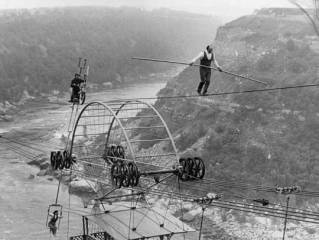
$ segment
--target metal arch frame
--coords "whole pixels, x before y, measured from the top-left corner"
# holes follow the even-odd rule
[[[108,144],[109,139],[111,130],[112,129],[115,118],[114,116],[109,127],[106,140],[105,142],[105,146],[109,145]],[[128,102],[123,103],[116,112],[115,114],[116,118],[118,114],[125,105],[129,102],[131,101],[126,101]],[[135,155],[135,154],[131,156],[133,156],[133,160],[135,160]]]
[[[146,102],[145,102],[138,100],[136,101],[142,103],[143,103],[151,108],[156,114],[160,119],[165,128],[168,135],[170,139],[173,149],[176,154],[176,158],[177,162],[179,161],[178,156],[178,152],[172,135],[166,123],[161,115],[154,106]]]
[[[170,131],[166,123],[161,115],[156,109],[153,105],[143,101],[139,100],[135,99],[137,100],[129,100],[122,103],[118,110],[117,109],[116,114],[112,120],[108,131],[108,135],[106,141],[106,145],[108,144],[109,136],[111,130],[115,119],[117,119],[117,115],[121,112],[122,108],[128,104],[133,103],[138,103],[143,104],[149,107],[160,119],[164,127],[172,145],[173,149],[175,153],[177,163],[179,160],[178,153],[174,140]],[[135,156],[133,152],[133,159],[135,162]],[[119,105],[121,103],[120,99],[119,101]],[[120,121],[119,118],[118,120]],[[124,128],[123,130],[125,131]],[[126,135],[126,132],[125,133]]]
[[[70,146],[70,155],[72,155],[74,141],[75,135],[76,130],[78,126],[78,124],[82,116],[82,115],[89,106],[96,104],[98,104],[102,106],[110,112],[113,116],[112,124],[113,123],[115,119],[116,120],[120,127],[123,133],[127,143],[130,151],[132,155],[133,159],[135,159],[135,154],[132,148],[131,144],[124,128],[121,122],[118,118],[117,116],[111,108],[107,105],[101,102],[95,101],[97,102],[92,102],[87,104],[81,111],[77,119],[73,129],[72,138]]]

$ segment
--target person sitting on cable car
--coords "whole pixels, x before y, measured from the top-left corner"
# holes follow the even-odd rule
[[[76,73],[74,78],[71,82],[72,91],[71,98],[69,102],[78,103],[79,101],[80,96],[79,95],[80,91],[80,87],[81,83],[85,82],[83,81],[85,80],[81,79],[80,74]]]
[[[199,70],[200,74],[200,82],[198,86],[197,91],[199,95],[206,95],[210,83],[211,73],[211,62],[213,62],[217,69],[221,72],[223,71],[221,67],[219,65],[216,59],[213,49],[212,45],[208,45],[204,51],[203,51],[190,62],[190,65],[192,65],[198,60],[196,59],[200,59],[200,66]],[[204,88],[202,93],[202,90],[203,86]]]
[[[60,217],[59,214],[59,212],[60,211],[56,210],[54,212],[50,214],[51,218],[48,224],[49,229],[50,227],[50,232],[51,232],[53,236],[55,236],[57,231],[57,222]]]

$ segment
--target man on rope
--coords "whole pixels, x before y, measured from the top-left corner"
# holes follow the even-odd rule
[[[55,236],[57,231],[57,222],[60,217],[59,215],[59,211],[57,210],[54,211],[54,212],[50,214],[51,218],[48,224],[49,230],[50,228],[50,234],[51,232],[53,236]]]
[[[200,73],[200,82],[198,86],[197,91],[199,95],[206,95],[210,83],[211,73],[211,62],[215,63],[214,64],[221,73],[222,69],[219,65],[216,59],[213,49],[212,45],[208,45],[204,51],[203,51],[191,61],[190,65],[192,65],[198,60],[196,59],[200,59],[200,65],[201,65],[199,69]],[[203,86],[204,88],[202,93],[202,90]]]
[[[81,79],[80,74],[76,73],[74,78],[71,82],[72,91],[71,98],[69,102],[75,103],[79,103],[80,93],[79,95],[80,91],[80,86],[84,81],[85,80]]]

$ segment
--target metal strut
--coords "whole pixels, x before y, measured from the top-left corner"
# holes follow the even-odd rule
[[[197,157],[193,158],[186,158],[188,159],[181,158],[179,161],[179,165],[174,167],[173,169],[166,169],[155,171],[148,171],[140,172],[135,162],[131,161],[131,162],[120,160],[113,162],[111,169],[111,177],[113,184],[119,188],[124,187],[135,187],[139,184],[139,180],[142,176],[146,177],[151,176],[155,176],[167,174],[174,174],[182,181],[188,181],[199,180],[203,178],[205,174],[205,166],[203,160],[200,158]]]
[[[282,239],[284,240],[285,238],[286,228],[287,224],[288,212],[289,203],[290,197],[289,196],[287,197],[286,206],[285,218],[284,222],[283,237]]]
[[[207,207],[215,200],[219,200],[221,197],[221,195],[219,195],[208,193],[206,197],[199,198],[195,199],[193,199],[193,201],[198,203],[202,205],[202,209],[201,220],[200,224],[199,237],[198,239],[201,240],[202,229],[204,218],[204,213]]]
[[[67,128],[68,134],[66,145],[64,151],[52,151],[50,157],[51,166],[53,170],[61,169],[60,170],[66,169],[70,169],[71,165],[75,164],[75,158],[72,157],[70,153],[69,147],[71,134],[74,128],[76,116],[79,108],[77,104],[73,104],[71,113]]]

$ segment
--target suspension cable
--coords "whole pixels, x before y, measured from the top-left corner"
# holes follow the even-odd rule
[[[286,210],[281,207],[281,209],[277,209],[268,207],[263,207],[250,204],[249,204],[227,201],[216,200],[214,203],[219,206],[225,206],[237,208],[242,209],[249,209],[253,208],[254,212],[254,213],[267,212],[274,214],[276,214],[282,218],[286,218],[285,217]],[[293,217],[297,219],[294,220],[298,220],[309,219],[319,221],[319,217],[317,212],[317,214],[305,214],[304,212],[300,212],[288,210],[289,217]],[[151,194],[160,195],[168,197],[169,193],[164,191],[156,190],[152,190]],[[194,201],[192,200],[198,196],[192,195],[187,195],[183,194],[181,195],[184,201]],[[174,198],[177,200],[180,200],[180,196],[178,194],[174,194]],[[317,225],[319,222],[316,222]]]
[[[111,103],[121,101],[126,101],[139,99],[140,100],[157,100],[168,99],[172,99],[197,98],[215,96],[219,96],[230,95],[241,94],[259,92],[268,92],[272,91],[285,90],[298,89],[305,88],[318,87],[319,83],[315,83],[313,84],[296,85],[290,86],[285,86],[269,88],[260,89],[256,89],[237,91],[224,92],[205,94],[207,95],[180,95],[168,96],[148,97],[141,97],[133,98],[121,99],[106,101],[106,103]]]
[[[1,137],[9,142],[11,142],[24,147],[35,150],[42,153],[46,153],[45,149],[44,151],[43,148],[38,148],[31,145],[25,142],[19,141],[9,138],[3,136]]]
[[[262,207],[250,204],[246,204],[234,202],[216,200],[212,203],[206,206],[214,206],[223,208],[236,210],[269,216],[282,218],[284,220],[286,212],[284,209],[277,209],[266,207]],[[308,222],[312,223],[319,224],[319,217],[316,215],[312,216],[312,215],[294,211],[288,211],[288,219],[304,222]],[[178,201],[188,201],[193,202],[194,196],[187,196],[184,194],[180,195],[176,193],[172,198]],[[153,195],[164,196],[169,197],[170,193],[165,191],[157,190],[153,190],[148,194]]]
[[[58,200],[60,188],[61,183],[62,179],[62,174],[63,176],[62,171],[61,169],[60,174],[60,178],[59,179],[58,186],[56,196],[55,204],[58,204]]]

